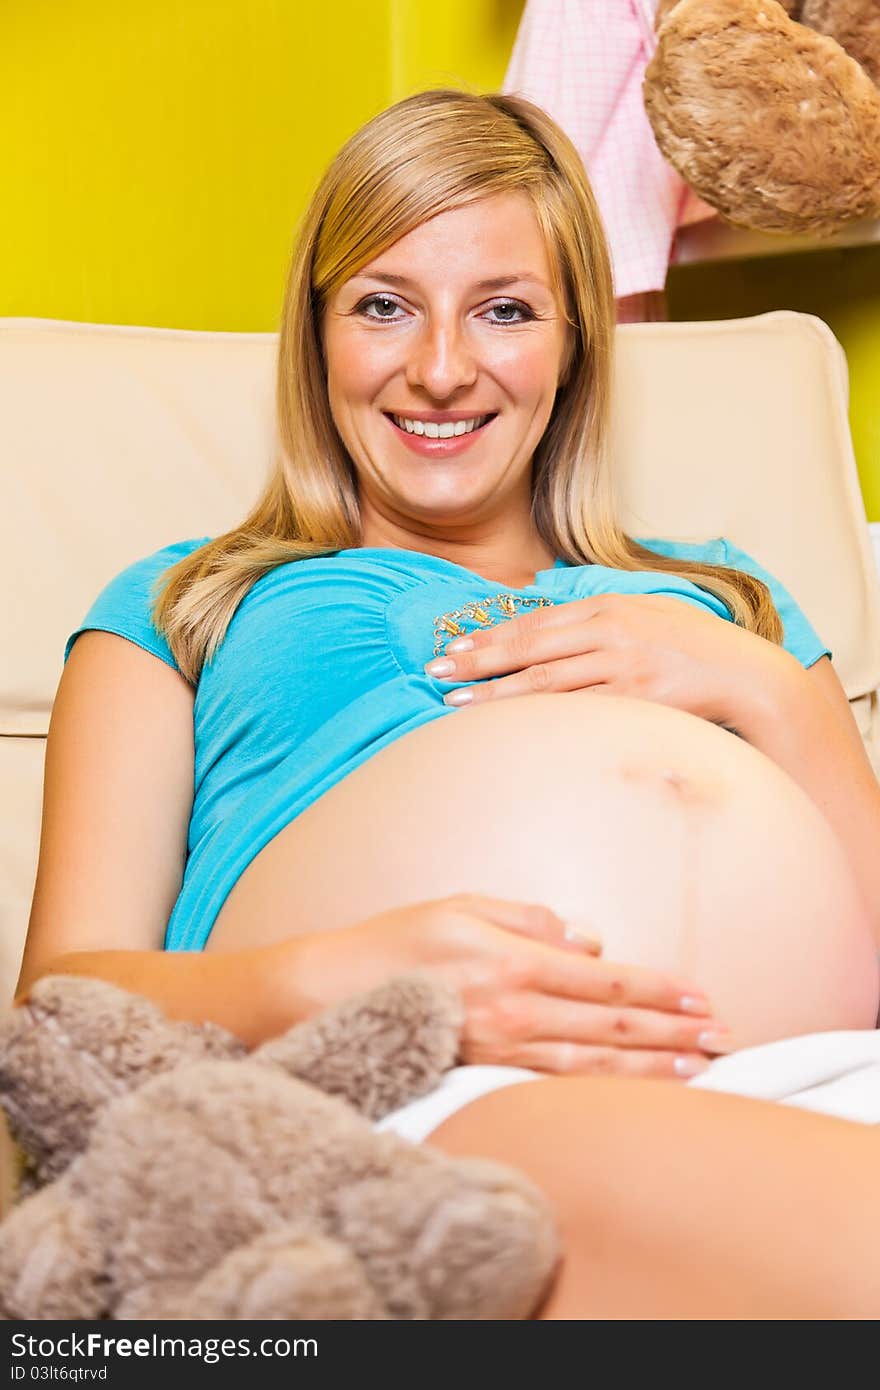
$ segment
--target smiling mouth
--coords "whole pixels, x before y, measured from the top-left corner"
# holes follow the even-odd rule
[[[470,421],[449,422],[440,423],[432,422],[411,421],[408,429],[401,419],[390,412],[382,412],[398,431],[410,437],[441,440],[457,439],[477,434],[496,418],[497,412],[481,416],[472,417],[477,423],[472,425]]]

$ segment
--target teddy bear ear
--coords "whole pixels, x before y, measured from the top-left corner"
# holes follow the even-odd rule
[[[112,1066],[126,1028],[142,1028],[153,1007],[99,981],[76,977],[44,977],[34,985],[25,1001],[10,1010],[0,1024],[0,1100],[12,1136],[26,1157],[24,1186],[40,1185],[61,1173],[87,1142],[92,1122],[105,1103],[122,1089]],[[124,1004],[126,998],[133,1000],[133,1010]],[[147,1006],[146,1012],[137,1007],[138,1001]]]
[[[42,977],[31,987],[24,1004],[31,1026],[43,1026],[47,1044],[60,1033],[71,1042],[82,1036],[84,1044],[99,1036],[105,1041],[149,1023],[155,1026],[163,1017],[161,1011],[147,999],[127,992],[106,981],[85,977],[63,975]]]
[[[5,1111],[11,1133],[29,1161],[28,1171],[37,1185],[58,1176],[87,1143],[95,1119],[108,1102],[158,1074],[207,1057],[235,1058],[245,1054],[244,1044],[217,1026],[172,1022],[153,1002],[103,981],[82,977],[44,977],[35,983],[25,1001],[11,1010],[0,1024],[0,1103]]]
[[[243,1043],[218,1025],[171,1020],[155,1002],[103,980],[65,975],[43,977],[34,984],[20,1009],[27,1018],[26,1028],[44,1050],[75,1049],[90,1055],[93,1072],[96,1066],[129,1087],[162,1070],[207,1056],[228,1057],[243,1055],[246,1049]],[[0,1027],[0,1049],[5,1038],[22,1032],[26,1024],[15,1018],[19,1010],[15,1010]]]
[[[251,1055],[254,1061],[273,1066],[353,1105],[361,1114],[375,1120],[438,1085],[444,1072],[456,1064],[464,1013],[460,995],[449,986],[415,973],[395,978],[372,990],[348,999],[257,1048]]]

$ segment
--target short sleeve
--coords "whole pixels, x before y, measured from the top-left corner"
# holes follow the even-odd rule
[[[782,583],[751,556],[727,540],[723,538],[724,556],[720,563],[752,575],[766,584],[782,621],[784,631],[783,646],[800,661],[805,668],[809,668],[824,655],[831,657],[832,653],[816,632],[797,603]]]
[[[206,543],[210,537],[177,542],[131,564],[113,578],[97,596],[80,624],[67,640],[63,660],[65,665],[77,637],[87,630],[99,630],[113,633],[125,638],[164,661],[175,670],[179,669],[166,640],[153,623],[151,613],[164,574],[171,566]]]
[[[783,625],[783,646],[807,669],[824,655],[832,656],[831,651],[822,641],[795,600],[778,579],[750,555],[722,536],[702,543],[669,541],[653,538],[637,538],[638,543],[668,556],[694,560],[704,563],[721,565],[747,573],[764,582],[768,588]]]

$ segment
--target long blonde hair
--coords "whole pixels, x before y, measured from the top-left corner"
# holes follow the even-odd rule
[[[722,600],[736,623],[777,643],[783,628],[766,585],[731,568],[661,556],[625,535],[615,519],[608,445],[615,311],[609,254],[597,205],[580,158],[569,138],[543,110],[519,96],[435,88],[410,96],[378,114],[351,137],[328,167],[301,222],[288,276],[279,335],[276,390],[279,454],[266,490],[240,525],[193,551],[166,571],[152,613],[184,676],[194,684],[221,643],[237,607],[253,584],[274,566],[358,546],[361,542],[356,475],[330,414],[321,341],[321,321],[328,301],[353,274],[431,216],[497,194],[520,190],[529,197],[545,239],[556,289],[571,326],[569,357],[549,423],[533,457],[531,520],[550,551],[572,564],[672,573],[693,581]]]

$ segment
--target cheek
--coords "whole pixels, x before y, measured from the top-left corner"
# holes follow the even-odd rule
[[[355,335],[342,332],[330,332],[325,341],[325,353],[327,365],[328,392],[333,410],[348,403],[354,404],[364,399],[370,398],[382,376],[380,354],[364,350],[363,341],[357,341]]]
[[[559,368],[560,357],[556,346],[536,342],[531,344],[501,344],[493,354],[494,371],[513,397],[529,403],[536,402],[546,395],[551,406],[555,394]]]

